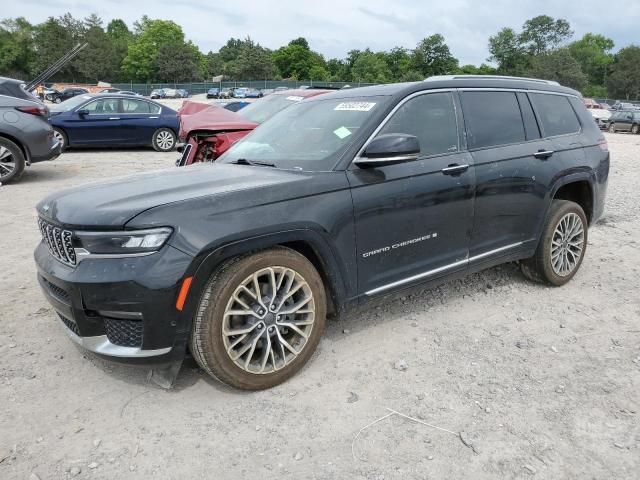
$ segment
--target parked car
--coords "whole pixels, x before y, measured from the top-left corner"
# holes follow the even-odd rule
[[[181,157],[175,162],[179,166],[185,166],[196,162],[213,161],[223,153],[234,143],[246,135],[258,125],[282,110],[304,99],[330,92],[328,90],[291,90],[275,92],[267,97],[258,100],[236,111],[226,111],[236,107],[232,103],[224,106],[224,110],[215,106],[205,107],[194,102],[185,102],[179,113],[180,123],[180,139],[186,143],[178,149],[182,151]]]
[[[88,94],[76,97],[52,108],[50,121],[54,129],[55,135],[62,145],[63,149],[71,147],[98,147],[151,146],[158,151],[172,151],[176,145],[179,122],[175,111],[150,100],[117,94]]]
[[[274,92],[280,92],[284,91],[289,90],[289,87],[281,86],[274,88]]]
[[[220,90],[219,97],[221,99],[229,99],[233,97],[233,89],[231,88],[223,88]]]
[[[590,108],[589,110],[594,119],[594,120],[600,129],[606,129],[608,121],[612,115],[611,111],[599,107],[597,108]]]
[[[138,96],[142,96],[141,94],[131,91],[119,90],[121,91],[114,92],[112,93],[117,93],[121,95]],[[107,93],[111,93],[109,92],[104,92]]]
[[[264,96],[261,90],[251,88],[246,91],[245,96],[247,98],[261,98]]]
[[[81,95],[87,94],[90,92],[84,88],[70,87],[72,88],[67,88],[59,92],[57,91],[50,95],[52,102],[58,104],[76,96]]]
[[[166,94],[164,89],[155,89],[151,91],[150,96],[151,99],[155,99],[164,98],[166,97]]]
[[[54,136],[52,128],[48,122],[49,110],[38,98],[23,89],[23,81],[0,77],[0,185],[18,181],[24,172],[25,167],[37,162],[55,159],[60,155],[61,147]]]
[[[402,293],[409,288],[431,286],[506,262],[518,262],[526,279],[557,287],[570,281],[583,262],[588,245],[588,229],[603,213],[609,166],[608,147],[576,91],[543,81],[457,76],[407,84],[383,85],[335,92],[302,101],[280,112],[232,147],[219,161],[187,168],[144,173],[50,194],[36,206],[43,239],[34,253],[41,287],[71,339],[86,349],[111,359],[171,366],[176,373],[187,349],[208,375],[237,388],[255,390],[273,387],[289,379],[309,361],[321,338],[328,314],[336,315],[371,298]]]
[[[51,87],[47,87],[43,88],[43,100],[47,100],[48,101],[53,102],[53,96],[60,93],[59,91]]]
[[[220,89],[218,87],[214,87],[209,89],[208,90],[206,96],[207,99],[215,98],[219,98],[220,93]]]
[[[617,101],[613,106],[612,109],[615,110],[635,110],[640,109],[640,106],[637,105],[629,102],[621,102]]]
[[[229,102],[222,105],[221,106],[226,109],[233,112],[236,112],[240,110],[249,105],[250,105],[250,103],[246,101],[232,101],[234,102]]]
[[[600,104],[601,108],[608,110],[612,110],[612,106],[610,104],[603,102],[601,103]]]
[[[239,88],[235,88],[233,91],[233,98],[247,98],[247,94],[249,90],[248,88],[240,87]]]
[[[164,89],[165,97],[162,98],[181,98],[182,96],[181,92],[177,89],[166,88]]]
[[[640,110],[629,110],[627,111],[617,111],[613,113],[607,122],[606,127],[610,133],[623,132],[630,132],[634,134],[640,133]]]
[[[104,88],[98,91],[97,93],[121,93],[123,92],[119,89],[110,87],[108,88]]]

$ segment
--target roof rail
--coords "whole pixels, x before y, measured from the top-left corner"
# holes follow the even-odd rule
[[[492,75],[463,75],[441,75],[428,77],[423,81],[437,81],[442,80],[465,79],[492,79],[515,80],[521,80],[533,82],[542,83],[550,85],[561,85],[555,81],[541,79],[521,77],[510,76]]]

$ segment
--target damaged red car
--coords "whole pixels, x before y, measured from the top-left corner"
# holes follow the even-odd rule
[[[210,105],[186,100],[178,113],[180,120],[180,128],[179,137],[183,143],[181,147],[182,155],[176,162],[176,166],[184,166],[199,162],[213,161],[232,146],[236,142],[254,129],[260,124],[282,110],[307,98],[333,91],[328,89],[300,89],[276,92],[252,103],[237,112],[232,112],[214,104]]]

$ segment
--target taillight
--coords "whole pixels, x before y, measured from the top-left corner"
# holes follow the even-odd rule
[[[598,147],[599,145],[600,149],[606,152],[610,151],[609,150],[607,141],[603,136],[598,142]]]
[[[38,116],[48,116],[49,112],[48,108],[45,106],[24,106],[22,107],[15,107],[17,111],[18,110],[24,113],[26,113]]]

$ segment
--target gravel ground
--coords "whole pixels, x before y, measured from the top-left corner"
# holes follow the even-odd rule
[[[607,136],[613,158],[605,218],[591,229],[586,259],[576,277],[563,288],[549,288],[525,282],[515,265],[507,265],[389,302],[364,307],[329,325],[317,354],[302,372],[285,384],[268,391],[253,393],[234,391],[210,379],[190,360],[185,362],[174,389],[165,391],[147,381],[147,371],[104,362],[80,350],[67,338],[36,284],[32,252],[39,240],[34,206],[45,194],[62,188],[133,171],[172,167],[177,153],[164,154],[146,150],[73,151],[55,161],[30,167],[19,184],[0,187],[2,247],[0,281],[0,479],[239,478],[398,479],[448,479],[453,478],[640,479],[640,298],[640,214],[637,185],[640,178],[640,136],[619,134]],[[390,408],[418,421],[395,414],[371,425],[389,412]]]

